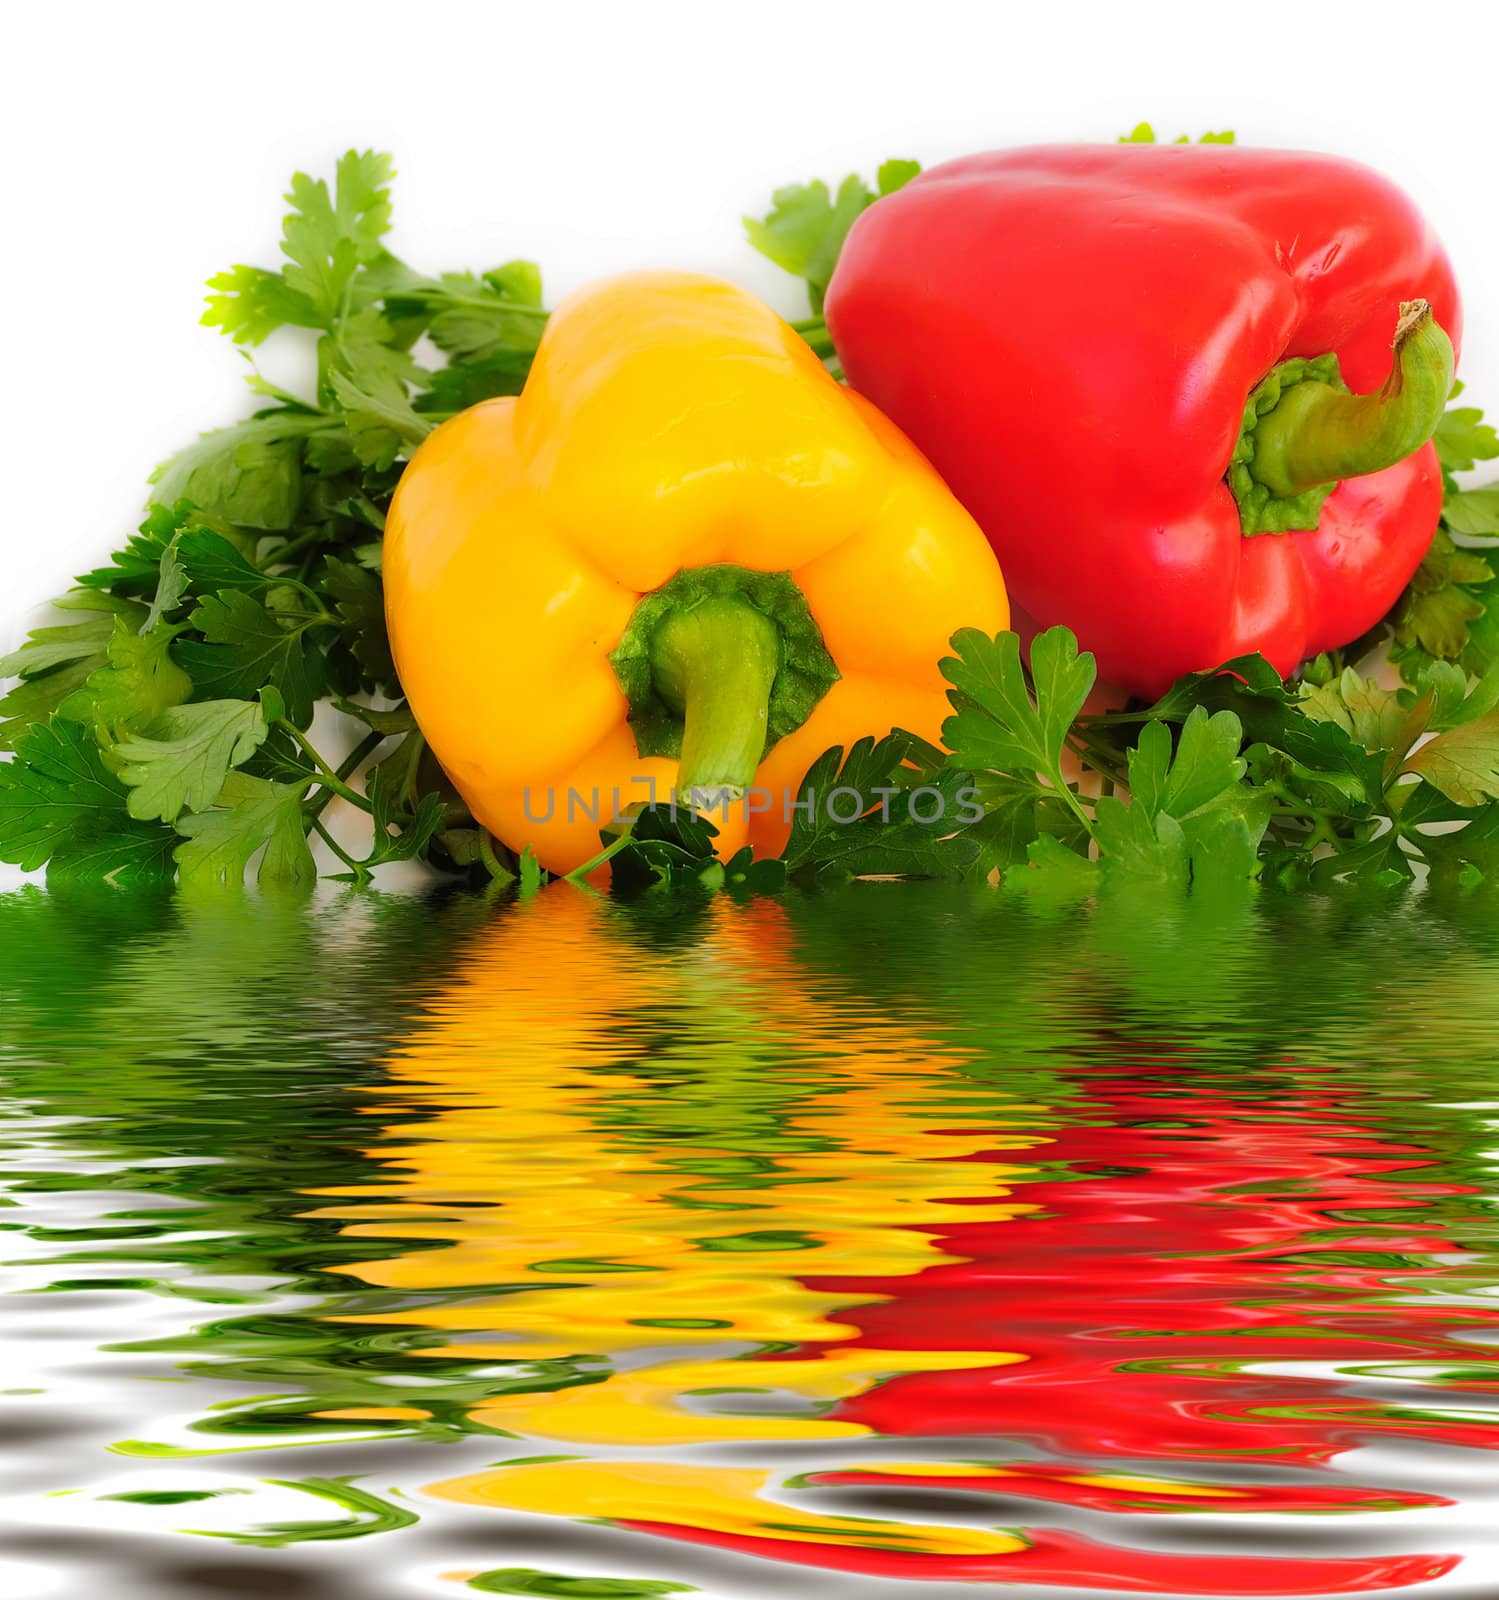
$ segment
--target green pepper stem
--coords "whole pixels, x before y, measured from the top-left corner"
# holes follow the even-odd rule
[[[1380,471],[1404,459],[1428,441],[1437,426],[1453,385],[1454,355],[1450,340],[1435,320],[1427,300],[1403,302],[1393,343],[1392,371],[1380,389],[1368,395],[1345,394],[1328,383],[1309,381],[1290,386],[1279,403],[1260,419],[1254,433],[1250,474],[1278,496],[1293,496],[1314,487]]]
[[[769,694],[780,663],[779,631],[769,617],[746,601],[726,594],[708,598],[665,617],[652,640],[650,658],[656,691],[671,709],[684,715],[677,790],[691,794],[694,803],[712,807],[740,798],[751,785],[766,744]]]

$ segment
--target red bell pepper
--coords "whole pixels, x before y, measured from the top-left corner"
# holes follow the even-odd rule
[[[1082,145],[1013,150],[969,157],[936,167],[870,208],[852,229],[827,293],[825,320],[849,380],[918,443],[988,534],[1015,600],[1041,625],[1067,623],[1097,656],[1102,678],[1149,697],[1179,676],[1257,649],[1282,671],[1364,634],[1391,607],[1421,561],[1440,517],[1442,478],[1430,439],[1449,391],[1461,313],[1452,271],[1437,239],[1406,197],[1378,174],[1339,158],[1215,145]]]

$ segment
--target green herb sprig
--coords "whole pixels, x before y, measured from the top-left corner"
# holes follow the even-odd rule
[[[338,163],[333,185],[299,174],[292,180],[279,269],[239,265],[213,278],[203,322],[251,348],[282,328],[306,329],[316,341],[315,390],[294,396],[250,372],[250,388],[263,404],[243,423],[205,435],[155,471],[145,522],[102,567],[85,574],[57,604],[74,619],[40,629],[0,665],[0,676],[21,680],[0,701],[0,746],[15,758],[0,769],[0,859],[59,875],[125,882],[175,872],[183,883],[237,881],[258,851],[260,883],[301,883],[314,874],[308,839],[320,835],[359,881],[384,862],[419,857],[437,868],[511,877],[516,863],[482,834],[426,747],[402,700],[385,630],[380,565],[383,523],[404,459],[442,418],[491,395],[519,393],[546,320],[538,268],[520,260],[483,273],[418,274],[386,250],[393,165],[384,154],[350,151]],[[367,814],[369,847],[355,856],[334,841],[322,814],[335,797]],[[363,725],[350,758],[335,764],[318,745],[357,724]],[[412,352],[423,336],[445,359],[424,367]],[[353,775],[373,759],[370,778],[356,786]]]
[[[384,519],[405,458],[438,421],[487,396],[519,393],[546,320],[539,271],[528,262],[424,278],[387,251],[392,169],[387,156],[349,151],[332,183],[294,177],[278,270],[239,265],[213,279],[205,322],[250,348],[284,327],[304,330],[316,342],[316,385],[301,397],[249,376],[261,406],[241,424],[206,435],[158,469],[142,526],[57,604],[65,620],[37,629],[0,667],[15,683],[0,706],[0,858],[63,882],[239,884],[253,864],[261,884],[305,884],[314,876],[312,841],[322,839],[355,882],[402,859],[532,893],[546,881],[532,851],[514,856],[478,826],[432,756],[402,696],[385,631],[379,560]],[[1457,475],[1499,456],[1499,438],[1473,406],[1449,408],[1435,439],[1448,485],[1443,518],[1426,561],[1390,615],[1370,636],[1284,680],[1259,656],[1183,678],[1154,705],[1085,713],[1095,667],[1065,628],[1040,635],[1025,665],[1016,636],[959,632],[942,667],[953,705],[940,750],[902,731],[823,754],[800,785],[804,802],[835,790],[887,797],[851,821],[805,805],[780,861],[716,860],[713,829],[701,818],[650,810],[600,842],[623,893],[682,887],[746,892],[865,876],[968,878],[1064,896],[1118,887],[1182,892],[1257,880],[1323,890],[1343,882],[1397,887],[1423,877],[1464,887],[1499,880],[1499,571],[1483,552],[1499,534],[1499,485],[1464,489]],[[876,179],[783,188],[751,242],[806,281],[814,315],[799,326],[814,349],[832,356],[819,304],[855,218],[917,173],[916,162],[891,161]],[[366,818],[365,844],[352,851],[324,820],[336,799]],[[1405,686],[1383,689],[1358,669],[1379,648],[1398,665]],[[423,338],[442,360],[424,366],[414,354]],[[921,792],[929,821],[901,802]]]

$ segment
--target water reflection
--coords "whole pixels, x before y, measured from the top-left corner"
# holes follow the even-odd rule
[[[52,1327],[16,1411],[60,1426],[52,1479],[28,1466],[18,1516],[75,1533],[149,1525],[152,1564],[216,1534],[248,1561],[237,1584],[284,1584],[283,1547],[322,1551],[321,1574],[354,1580],[343,1541],[383,1534],[413,1565],[387,1592],[585,1593],[557,1574],[584,1565],[642,1595],[683,1579],[710,1594],[807,1593],[849,1593],[868,1579],[1029,1583],[1059,1594],[1328,1595],[1493,1579],[1496,1299],[1491,1156],[1499,932],[1477,905],[1331,903],[1066,909],[938,888],[864,886],[826,898],[622,905],[559,887],[520,904],[386,900],[73,905],[30,893],[0,899],[0,988],[13,1107],[6,1238]],[[520,1541],[549,1558],[496,1566]],[[82,1558],[42,1542],[49,1571]]]

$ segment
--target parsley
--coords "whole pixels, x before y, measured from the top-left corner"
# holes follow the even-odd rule
[[[262,705],[250,701],[227,699],[176,707],[166,712],[152,725],[153,735],[128,738],[115,747],[121,781],[130,788],[129,809],[131,816],[172,822],[184,811],[201,812],[214,804],[231,768],[242,765],[262,743],[268,730]]]
[[[865,737],[846,750],[836,747],[824,753],[807,772],[800,785],[797,809],[783,858],[787,876],[800,880],[834,881],[864,875],[949,879],[963,878],[978,853],[977,845],[957,832],[954,820],[960,813],[962,791],[971,785],[970,775],[945,764],[942,752],[899,730],[880,740]]]
[[[1499,458],[1499,437],[1492,426],[1485,422],[1482,411],[1474,407],[1449,407],[1439,422],[1433,439],[1449,492],[1456,489],[1455,474],[1473,469],[1478,462]],[[1463,386],[1460,382],[1454,386],[1452,399],[1461,394]]]
[[[1117,142],[1123,144],[1136,144],[1140,143],[1153,144],[1159,142],[1153,127],[1149,122],[1140,122],[1129,133],[1120,137]],[[1235,135],[1232,131],[1206,132],[1195,142],[1206,145],[1235,143]],[[1187,144],[1193,142],[1188,135],[1183,134],[1177,136],[1172,142],[1178,144]]]
[[[825,293],[844,242],[855,220],[876,201],[900,189],[921,171],[919,162],[891,159],[880,165],[873,190],[859,175],[849,174],[833,193],[822,179],[789,186],[774,191],[771,210],[764,218],[743,218],[749,242],[777,265],[806,281],[813,312],[820,316]]]
[[[792,325],[821,357],[831,362],[835,354],[822,314],[825,295],[848,233],[864,211],[879,200],[901,189],[922,171],[919,161],[891,158],[880,164],[873,188],[855,173],[845,177],[834,193],[822,179],[786,186],[773,192],[771,209],[762,219],[746,216],[742,220],[749,243],[774,263],[805,282],[813,316]]]
[[[1433,438],[1446,487],[1442,518],[1426,556],[1391,614],[1366,638],[1338,655],[1353,662],[1385,644],[1407,683],[1414,684],[1435,661],[1449,661],[1477,676],[1499,659],[1499,570],[1485,552],[1486,542],[1499,537],[1499,484],[1463,490],[1457,476],[1499,456],[1499,436],[1475,406],[1448,406]],[[1463,391],[1460,383],[1454,387],[1453,399]]]
[[[1486,801],[1499,800],[1499,715],[1491,714],[1444,731],[1407,757],[1401,770],[1416,773],[1456,805],[1467,808],[1480,806]]]
[[[292,208],[283,223],[282,251],[288,262],[278,274],[251,266],[237,266],[209,281],[212,294],[202,322],[222,328],[239,342],[259,343],[281,324],[335,331],[360,267],[367,267],[383,255],[382,238],[392,222],[389,185],[395,171],[389,155],[351,150],[339,160],[332,194],[325,182],[296,173],[286,200]]]
[[[22,680],[0,699],[0,751],[15,751],[19,740],[32,728],[46,723],[72,696],[85,689],[94,673],[110,666],[109,651],[119,622],[127,629],[138,629],[146,609],[124,598],[80,590],[56,603],[62,610],[90,612],[90,621],[36,629],[19,649],[0,661],[0,677],[17,676]]]
[[[251,373],[256,410],[241,423],[204,435],[156,470],[142,526],[58,604],[74,615],[37,630],[0,667],[0,676],[20,679],[0,701],[0,749],[16,752],[3,774],[8,807],[0,858],[113,881],[174,870],[186,881],[238,879],[261,854],[260,880],[298,881],[308,874],[306,843],[335,795],[368,814],[372,841],[362,860],[345,861],[357,878],[382,862],[416,856],[440,867],[510,878],[513,861],[478,830],[405,712],[385,632],[378,549],[386,512],[406,456],[444,416],[493,394],[519,392],[547,319],[538,269],[514,260],[485,272],[421,275],[389,253],[392,161],[381,153],[348,151],[329,182],[300,173],[291,181],[279,266],[238,265],[212,279],[204,322],[247,348],[288,327],[315,341],[317,380],[312,393],[289,394]],[[319,701],[335,696],[367,726],[350,760],[333,767],[305,735]],[[99,778],[88,807],[66,799],[62,770],[82,763]],[[426,366],[411,353],[423,334],[443,359]]]
[[[313,704],[324,686],[320,656],[305,636],[325,618],[304,616],[296,611],[273,610],[241,590],[225,590],[200,602],[189,620],[202,639],[181,642],[176,653],[200,696],[229,700],[250,700],[266,685],[273,685],[284,699],[294,721],[304,726],[311,718]]]
[[[170,875],[171,831],[139,822],[128,813],[126,790],[105,766],[101,753],[81,724],[60,720],[31,729],[16,742],[16,760],[0,766],[0,858],[29,870],[50,861],[53,871],[72,877],[94,877],[118,884]]]
[[[58,666],[103,655],[114,633],[115,619],[106,615],[87,622],[40,628],[32,632],[24,644],[10,655],[0,660],[0,676],[29,677],[45,673]]]
[[[281,784],[239,772],[229,775],[218,792],[216,807],[178,818],[177,829],[185,838],[174,853],[184,885],[238,885],[256,852],[264,850],[256,880],[263,885],[308,883],[316,874],[308,843],[302,801],[306,785]]]
[[[295,410],[263,413],[240,424],[207,434],[163,465],[152,475],[153,503],[162,509],[184,504],[210,510],[235,526],[270,532],[283,532],[295,524],[302,496],[302,463],[307,439],[329,429],[329,419]]]
[[[315,834],[361,884],[382,864],[409,859],[532,895],[547,881],[533,850],[506,852],[476,822],[433,757],[404,702],[385,630],[379,541],[408,454],[446,415],[494,395],[519,393],[547,321],[539,270],[520,259],[480,272],[418,273],[389,252],[391,162],[383,154],[349,151],[329,181],[293,178],[277,267],[236,266],[212,280],[205,322],[247,348],[286,328],[316,346],[316,379],[306,394],[286,393],[252,372],[253,414],[192,443],[155,473],[143,522],[0,667],[14,682],[0,708],[0,858],[69,881],[203,885],[308,883]],[[1441,526],[1407,593],[1372,635],[1284,680],[1256,655],[1184,677],[1154,704],[1100,715],[1085,710],[1095,667],[1066,628],[1041,633],[1025,661],[1016,635],[959,631],[942,666],[952,707],[939,750],[903,730],[825,752],[807,771],[782,859],[717,861],[714,829],[702,818],[652,807],[604,836],[596,862],[608,859],[619,892],[765,892],[862,876],[994,879],[1037,895],[1243,892],[1252,879],[1324,890],[1342,882],[1398,886],[1422,877],[1450,889],[1499,880],[1499,561],[1499,484],[1467,487],[1462,476],[1499,457],[1499,437],[1475,407],[1453,404],[1435,434],[1447,490]],[[746,220],[752,244],[804,281],[816,312],[856,218],[919,173],[916,162],[887,161],[875,179],[782,188],[765,218]],[[320,706],[359,729],[356,746],[336,765],[319,750]],[[367,817],[367,844],[349,846],[323,822],[335,798]],[[1383,644],[1404,684],[1388,689],[1357,671],[1359,658]],[[819,315],[798,328],[825,359],[834,353]],[[1155,141],[1146,124],[1128,142]]]
[[[105,650],[106,664],[90,673],[82,685],[59,703],[55,715],[91,726],[96,743],[106,749],[131,732],[138,731],[187,698],[192,689],[191,681],[171,657],[172,630],[133,633],[121,617],[114,617],[114,629]]]
[[[367,679],[380,688],[397,690],[398,684],[385,625],[383,586],[381,577],[365,568],[330,555],[324,558],[323,588],[343,626],[342,640]]]
[[[1076,638],[1066,628],[1055,628],[1039,636],[1033,645],[1030,683],[1021,662],[1018,636],[1009,631],[991,639],[974,629],[960,631],[951,641],[957,655],[939,663],[944,676],[954,689],[948,695],[957,713],[944,724],[943,735],[956,765],[973,770],[1036,777],[1069,807],[1086,828],[1087,822],[1075,793],[1062,775],[1061,762],[1068,732],[1097,676],[1092,654],[1078,654]]]
[[[1103,883],[1148,882],[1183,888],[1206,877],[1247,879],[1257,870],[1257,848],[1268,818],[1268,804],[1244,783],[1243,725],[1233,712],[1183,702],[1181,732],[1174,745],[1165,720],[1147,719],[1132,746],[1113,749],[1097,736],[1108,719],[1077,719],[1095,676],[1092,656],[1079,653],[1071,631],[1058,626],[1034,640],[1029,673],[1021,663],[1018,636],[1007,632],[991,639],[970,629],[953,637],[956,656],[941,663],[956,713],[943,727],[951,763],[994,775],[985,818],[975,825],[986,870],[1020,868],[1021,883],[1035,874],[1079,888],[1095,883],[1095,865]],[[1106,787],[1096,795],[1063,773],[1068,754],[1101,775]],[[1116,791],[1127,787],[1129,803]]]

